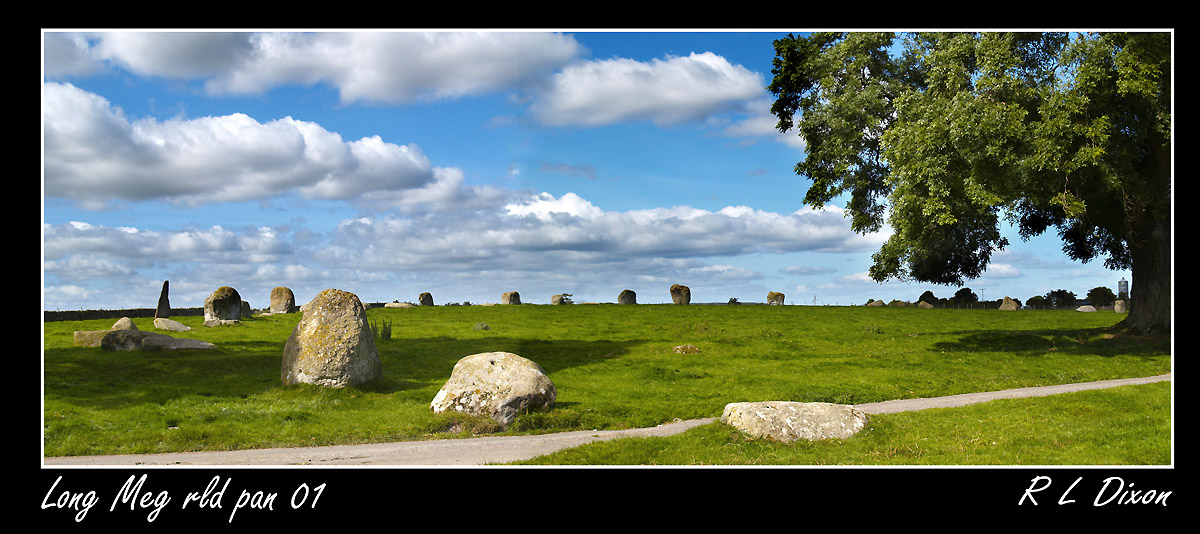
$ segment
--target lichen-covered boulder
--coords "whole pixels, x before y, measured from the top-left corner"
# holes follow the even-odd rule
[[[933,309],[935,306],[925,301],[918,301],[916,307],[923,309]]]
[[[111,327],[110,330],[139,330],[129,317],[122,317],[115,322]]]
[[[848,405],[815,402],[810,403],[783,401],[728,403],[721,417],[721,422],[728,424],[751,436],[782,442],[800,440],[848,439],[865,427],[868,419],[866,414]]]
[[[337,289],[328,289],[320,293],[305,305],[303,316],[285,343],[280,379],[284,385],[305,383],[329,387],[342,387],[363,385],[382,378],[382,366],[363,304],[355,294]]]
[[[552,296],[551,301],[551,305],[561,305],[572,304],[573,302],[570,298],[572,294],[557,294]]]
[[[636,294],[634,291],[626,289],[619,294],[617,302],[620,304],[636,304]]]
[[[478,416],[489,417],[506,427],[520,414],[531,411],[552,409],[557,396],[556,387],[538,364],[515,354],[506,352],[490,352],[467,356],[459,360],[454,367],[450,377],[431,402],[431,409],[436,413],[452,410]]]
[[[686,305],[690,303],[691,294],[688,286],[677,284],[675,284],[670,287],[670,293],[674,304]]]
[[[204,318],[206,323],[210,321],[236,321],[242,319],[242,299],[240,295],[233,287],[223,286],[216,290],[207,297],[204,304]]]
[[[782,293],[778,292],[770,291],[767,296],[767,301],[768,305],[784,305],[785,295]]]
[[[879,307],[886,306],[886,303],[881,300],[873,300],[867,304],[867,306],[874,307]]]
[[[1007,296],[1005,296],[999,308],[1000,310],[1009,311],[1014,311],[1019,309],[1019,306],[1015,300]]]
[[[427,292],[419,293],[418,300],[418,305],[423,306],[434,306],[434,301],[431,293]]]
[[[295,313],[298,309],[295,299],[294,292],[288,287],[279,286],[272,289],[269,298],[269,310],[271,314],[280,313]]]
[[[502,294],[501,300],[501,304],[521,304],[519,293],[514,291],[515,292],[506,292]]]
[[[1076,311],[1083,312],[1093,312],[1097,311],[1096,308],[1090,305],[1085,305],[1077,308]]]

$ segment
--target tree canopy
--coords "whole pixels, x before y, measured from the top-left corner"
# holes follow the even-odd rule
[[[806,156],[794,170],[812,181],[803,201],[817,209],[845,195],[854,231],[877,232],[886,222],[894,232],[874,255],[870,275],[877,281],[896,278],[957,286],[984,273],[993,253],[1010,245],[1002,233],[1002,222],[1012,223],[1024,240],[1055,228],[1069,257],[1084,262],[1103,256],[1106,268],[1133,270],[1132,305],[1126,326],[1139,331],[1169,331],[1170,306],[1171,172],[1171,33],[1154,32],[1110,33],[949,33],[822,32],[775,40],[774,78],[768,88],[776,97],[772,108],[782,132],[795,128],[805,141]]]

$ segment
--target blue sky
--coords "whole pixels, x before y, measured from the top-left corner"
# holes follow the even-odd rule
[[[231,285],[254,307],[265,307],[272,287],[289,286],[302,303],[331,286],[356,293],[364,302],[415,301],[420,292],[432,292],[435,302],[498,302],[502,292],[518,290],[524,303],[548,303],[553,294],[570,293],[577,302],[613,302],[623,289],[635,290],[641,303],[668,302],[671,283],[690,285],[694,302],[764,302],[768,291],[784,292],[789,304],[862,304],[871,299],[915,300],[925,289],[949,298],[959,287],[872,281],[865,274],[886,234],[855,235],[836,204],[818,212],[802,205],[808,181],[792,171],[805,154],[799,137],[777,132],[769,112],[772,41],[788,32],[381,32],[43,32],[43,307],[47,310],[153,307],[166,279],[173,307],[199,306],[217,286]],[[1010,230],[1011,247],[996,254],[985,276],[965,283],[983,299],[1026,298],[1059,288],[1084,295],[1132,274],[1068,260],[1053,232],[1025,243]]]

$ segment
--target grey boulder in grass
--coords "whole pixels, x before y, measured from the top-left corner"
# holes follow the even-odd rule
[[[284,385],[305,383],[328,387],[360,386],[382,378],[382,366],[363,304],[355,294],[337,289],[328,289],[320,293],[304,306],[303,316],[285,343],[280,379]]]
[[[785,401],[727,403],[721,418],[721,422],[731,425],[747,435],[782,442],[789,442],[801,439],[809,440],[844,439],[851,437],[867,425],[867,415],[850,405],[814,402],[809,403]]]
[[[553,407],[557,396],[556,387],[537,363],[512,353],[504,352],[491,352],[471,355],[460,359],[453,368],[451,376],[431,402],[431,409],[436,413],[452,410],[493,419],[503,426],[509,426],[518,414],[540,410],[548,410]]]

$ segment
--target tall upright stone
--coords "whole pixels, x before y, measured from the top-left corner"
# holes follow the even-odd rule
[[[767,301],[768,305],[784,305],[785,295],[782,293],[778,292],[770,291],[767,296]]]
[[[422,306],[433,306],[434,302],[431,293],[424,292],[419,294],[418,300],[418,304]]]
[[[626,289],[621,292],[618,297],[618,304],[636,304],[636,294],[634,291]]]
[[[686,285],[675,284],[670,287],[670,293],[674,304],[678,304],[685,305],[690,304],[691,295],[690,294],[690,288]]]
[[[270,300],[269,307],[270,313],[293,313],[298,311],[293,291],[287,287],[280,286],[273,288],[270,294]]]
[[[521,304],[520,297],[518,292],[512,291],[514,292],[506,292],[502,294],[501,300],[501,304]]]
[[[363,385],[382,378],[382,367],[364,305],[355,294],[337,289],[326,289],[304,306],[303,316],[285,343],[281,371],[281,380],[284,385],[304,383],[337,388]]]
[[[168,296],[168,289],[169,281],[164,281],[160,293],[155,312],[154,318],[169,318],[170,312],[170,308]]]
[[[239,293],[233,288],[228,286],[223,286],[215,290],[204,302],[204,316],[205,322],[216,321],[236,321],[242,319],[242,300]]]

